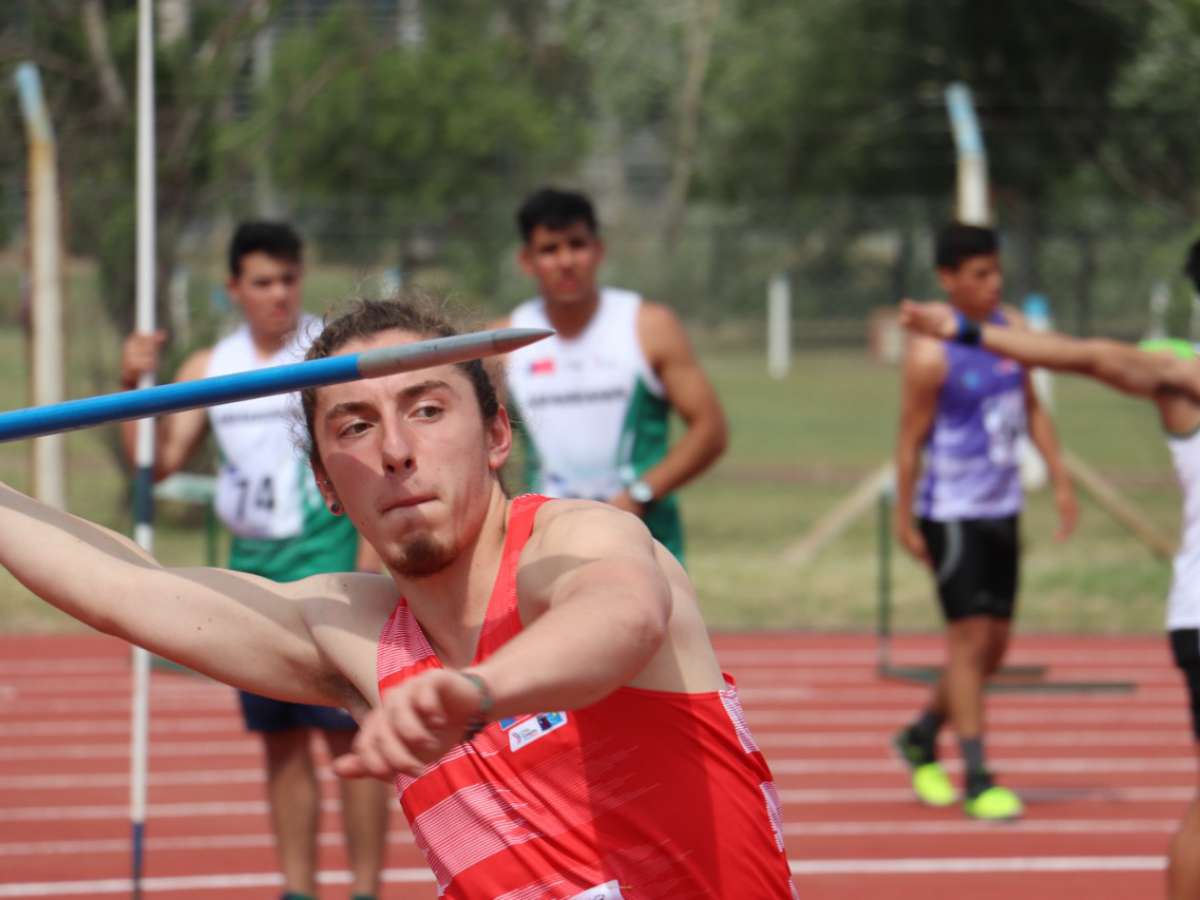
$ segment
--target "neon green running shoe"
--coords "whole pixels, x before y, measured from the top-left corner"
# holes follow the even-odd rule
[[[944,807],[954,804],[958,798],[955,788],[939,763],[931,762],[914,768],[912,772],[912,787],[920,802],[931,807]]]
[[[1011,790],[998,785],[994,785],[974,796],[968,796],[964,801],[964,810],[967,815],[980,820],[993,821],[1012,820],[1020,817],[1023,813],[1023,805],[1019,797]]]
[[[911,730],[906,728],[900,731],[894,738],[893,745],[899,757],[912,770],[912,787],[919,801],[929,806],[940,807],[951,805],[957,801],[957,793],[944,770],[937,761],[935,748],[932,744],[914,739]]]

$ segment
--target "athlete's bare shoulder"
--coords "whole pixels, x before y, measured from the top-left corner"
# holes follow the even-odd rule
[[[556,499],[545,503],[537,512],[533,531],[522,558],[536,558],[542,555],[567,553],[578,554],[580,558],[594,559],[604,554],[627,547],[631,551],[652,553],[653,542],[643,522],[635,516],[603,502],[588,500]]]
[[[939,339],[920,334],[910,333],[907,338],[903,363],[904,380],[917,380],[921,381],[938,380],[944,377],[947,369],[945,343]]]
[[[194,351],[186,357],[180,366],[176,374],[175,381],[189,381],[204,378],[207,374],[214,350],[214,347],[204,347]]]

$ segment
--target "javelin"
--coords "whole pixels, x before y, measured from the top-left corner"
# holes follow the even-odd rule
[[[552,330],[529,328],[505,328],[419,341],[257,370],[126,391],[0,413],[0,442],[8,441],[81,428],[112,421],[135,419],[199,407],[211,406],[246,399],[454,363],[510,352],[553,334]]]

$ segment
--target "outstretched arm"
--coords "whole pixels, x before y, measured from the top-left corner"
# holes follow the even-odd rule
[[[1183,393],[1200,403],[1200,361],[1182,359],[1170,354],[1144,351],[1125,343],[1104,339],[1077,339],[1053,332],[1032,332],[986,322],[979,326],[981,346],[1025,365],[1090,376],[1118,390],[1149,398],[1167,391]],[[903,326],[914,332],[952,341],[958,333],[958,319],[953,309],[943,303],[919,303],[905,300],[901,305],[900,320]]]
[[[166,569],[125,537],[76,517],[41,504],[5,486],[0,486],[0,563],[35,594],[80,621],[222,681],[255,692],[309,702],[347,704],[335,686],[338,682],[316,647],[302,615],[302,603],[320,590],[337,591],[336,581],[312,579],[283,586],[254,576],[214,569]]]

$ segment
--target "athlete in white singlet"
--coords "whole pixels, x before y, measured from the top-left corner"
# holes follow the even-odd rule
[[[913,332],[950,341],[972,343],[1028,366],[1035,366],[1089,376],[1126,393],[1152,400],[1156,404],[1182,491],[1184,512],[1180,546],[1175,559],[1166,620],[1174,659],[1184,674],[1190,696],[1194,736],[1200,742],[1200,501],[1200,360],[1195,346],[1183,341],[1150,341],[1137,348],[1118,342],[1100,339],[1080,340],[1049,332],[1022,331],[991,323],[973,327],[946,304],[903,302],[900,321]],[[1171,844],[1168,878],[1170,900],[1190,900],[1200,895],[1200,794],[1188,810]],[[1192,248],[1188,270],[1200,290],[1200,242]]]
[[[525,201],[517,215],[523,243],[519,256],[521,267],[538,282],[540,295],[518,306],[506,322],[514,326],[552,327],[557,336],[513,353],[507,360],[506,377],[514,418],[526,439],[526,482],[531,489],[551,496],[604,500],[641,516],[654,537],[682,559],[683,531],[673,492],[708,468],[724,450],[728,434],[720,404],[676,316],[666,307],[648,302],[634,292],[599,286],[595,277],[605,254],[590,201],[580,194],[543,188]],[[684,433],[673,445],[668,442],[669,416],[673,409],[684,420]]]
[[[379,568],[378,557],[359,538],[349,519],[329,513],[297,440],[300,424],[298,396],[282,394],[177,413],[159,420],[154,477],[162,479],[183,467],[212,427],[220,458],[215,505],[218,516],[233,535],[229,568],[287,583],[319,573]],[[301,315],[301,242],[288,226],[272,223],[246,223],[237,230],[230,247],[228,290],[245,319],[232,335],[187,357],[175,377],[182,381],[298,362],[322,325],[316,318]],[[279,701],[243,691],[238,695],[247,729],[261,735],[267,772],[267,790],[287,899],[315,897],[320,794],[310,742],[311,729],[320,731],[334,754],[345,752],[356,735],[356,722],[342,709]],[[352,896],[363,898],[377,894],[387,823],[386,793],[368,783],[339,782],[348,853],[354,876]],[[123,348],[122,381],[133,388],[142,372],[156,370],[161,335],[131,335]],[[126,423],[122,430],[128,455],[133,458],[134,423]]]

